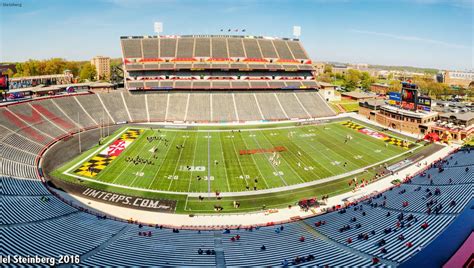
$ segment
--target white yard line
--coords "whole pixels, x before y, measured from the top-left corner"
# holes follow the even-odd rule
[[[254,158],[254,156],[255,155],[251,154],[251,157],[254,164],[256,166],[261,178],[263,179],[267,188],[270,188],[266,180],[261,171]],[[242,136],[241,137],[246,147],[250,149],[245,140],[240,133],[238,134]]]
[[[157,176],[159,173],[159,172],[163,166],[164,165],[160,165],[159,169],[158,170],[155,174],[152,181],[151,182],[148,187],[148,189],[152,186],[157,177]],[[174,141],[176,137],[176,134],[173,138],[173,139],[169,144],[168,148],[165,155],[164,156],[163,162],[165,160],[167,155],[168,155],[170,148],[171,148]]]
[[[240,171],[241,169],[241,174],[245,181],[246,186],[248,186],[249,185],[246,178],[245,177],[246,174],[244,173],[243,168],[241,164],[240,160],[236,151],[235,144],[232,138],[233,151],[235,155],[237,160],[238,160]]]
[[[133,185],[135,181],[138,177],[138,176],[136,173],[135,177],[130,184],[131,185]],[[143,171],[147,164],[144,164],[140,171],[140,172],[144,172]],[[161,139],[156,146],[158,147],[156,148],[158,148],[162,141]],[[148,160],[153,157],[153,152],[148,159],[147,157],[147,161]],[[142,151],[144,150],[140,150],[140,154]],[[146,147],[145,145],[144,148]],[[128,165],[127,168],[128,170]]]
[[[194,148],[193,157],[193,159],[192,164],[194,168],[195,162],[196,152],[198,141],[199,136],[200,135],[196,134],[196,140]],[[191,171],[190,174],[188,190],[188,192],[190,192],[192,179],[193,179],[193,171]]]
[[[220,149],[222,158],[221,164],[222,163],[223,163],[225,167],[225,163],[226,161],[224,155],[222,144],[222,139],[221,141],[220,135],[217,134],[217,138],[218,137],[221,150]],[[226,176],[227,187],[229,192],[231,192],[229,180],[227,172],[227,170],[224,166],[225,177]]]
[[[310,143],[308,143],[311,148],[313,153],[315,153],[319,155],[323,155],[325,158],[329,160],[329,163],[331,163],[330,159],[325,155],[325,152],[318,151],[318,150],[313,147]],[[299,150],[303,151],[303,152],[307,150],[308,149],[301,149],[301,147],[297,144],[291,140],[290,140],[298,149]],[[332,175],[334,175],[334,173],[326,168],[324,165],[321,165],[322,168]],[[308,155],[310,162],[318,163],[319,164],[317,160]],[[305,139],[300,139],[303,141],[306,143],[307,142],[303,140]],[[299,159],[300,157],[298,156],[295,158]],[[318,175],[315,176],[319,177]],[[309,164],[312,165],[312,163]],[[311,133],[313,133],[312,131]],[[294,156],[294,153],[293,154]]]
[[[281,158],[292,171],[303,183],[307,181],[304,181],[301,177],[292,167],[284,157],[281,157]],[[273,146],[272,142],[263,134],[262,134],[265,139],[266,139],[269,144]],[[319,178],[320,178],[317,174],[316,176]],[[287,150],[290,152],[291,152],[291,150]],[[314,175],[314,172],[313,173]],[[286,184],[286,181],[285,182]]]
[[[182,153],[184,150],[184,148],[181,148],[180,151],[178,158],[178,160],[176,162],[175,168],[173,172],[173,177],[176,173],[176,171],[180,163],[179,164],[182,154]],[[169,184],[168,191],[169,191],[174,180],[173,178]],[[185,145],[188,138],[186,136],[184,139],[184,143],[182,145],[184,146]]]
[[[316,148],[309,142],[305,141],[305,139],[304,138],[300,138],[301,142],[305,143],[310,147],[311,147],[313,153],[319,153],[325,158],[326,158],[329,163],[333,162],[330,160],[338,160],[336,159],[331,159],[324,153],[326,152],[322,152]],[[341,161],[342,159],[346,160],[346,158],[344,158],[333,151],[332,152],[331,150],[332,154],[337,155],[338,158],[342,158]],[[318,145],[321,145],[322,147],[326,147],[326,149],[330,149],[329,148],[319,141],[317,141]],[[348,170],[345,167],[341,167],[346,171]],[[309,133],[313,133],[315,132],[311,132]],[[317,162],[316,160],[315,162]]]
[[[285,186],[289,185],[288,184],[283,177],[283,175],[279,174],[278,171],[274,165],[273,166],[269,159],[265,157],[269,164],[280,178]],[[254,135],[253,138],[256,143],[258,147],[263,148],[259,143],[254,133],[251,133]],[[298,177],[299,177],[297,173],[295,173]],[[300,178],[303,182],[305,181]],[[286,163],[287,165],[289,164],[287,163]]]

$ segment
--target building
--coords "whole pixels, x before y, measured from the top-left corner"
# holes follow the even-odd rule
[[[371,100],[359,101],[359,108],[358,112],[370,120],[374,120],[375,118],[376,112],[380,110],[380,107],[386,104],[385,100],[379,99],[378,100],[375,99]]]
[[[408,133],[417,134],[425,134],[429,132],[427,128],[422,127],[423,124],[427,124],[431,122],[435,122],[438,118],[438,113],[433,111],[428,112],[422,111],[412,111],[389,105],[385,105],[380,107],[380,111],[377,113],[375,121],[387,127],[394,129],[403,131]]]
[[[323,98],[327,101],[337,101],[341,100],[341,96],[338,94],[336,94],[336,86],[330,83],[322,82],[318,82],[319,86],[319,91]]]
[[[459,86],[467,88],[468,87],[474,87],[474,72],[472,71],[444,71],[443,74],[443,81],[450,86]]]
[[[96,56],[91,60],[91,64],[95,67],[97,75],[97,79],[100,80],[110,80],[111,71],[110,66],[110,57]]]
[[[349,91],[351,92],[342,92],[341,94],[343,98],[355,100],[361,101],[362,100],[374,99],[377,98],[377,95],[375,94],[363,92],[353,91]]]
[[[322,62],[315,62],[314,64],[313,62],[314,71],[314,75],[317,76],[318,76],[324,73],[324,71],[326,64]]]
[[[10,90],[14,89],[34,87],[41,85],[44,86],[57,85],[68,84],[73,82],[73,76],[71,72],[65,72],[64,74],[46,75],[35,76],[19,77],[9,78],[9,88]]]
[[[332,67],[332,73],[337,74],[345,75],[349,69],[348,66],[339,64],[334,64]]]
[[[369,88],[370,91],[379,94],[387,94],[390,90],[390,85],[386,84],[377,83],[373,83]]]
[[[358,64],[353,64],[349,65],[349,69],[353,69],[361,71],[368,71],[369,69],[369,65],[364,63],[356,63]]]

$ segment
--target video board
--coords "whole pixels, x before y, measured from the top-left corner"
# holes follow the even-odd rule
[[[405,83],[406,82],[402,83],[401,98],[401,107],[405,109],[412,110],[416,110],[417,96],[417,87],[415,84]]]

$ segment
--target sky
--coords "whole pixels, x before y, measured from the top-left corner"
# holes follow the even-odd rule
[[[283,37],[292,37],[292,26],[297,25],[302,27],[301,40],[311,58],[316,61],[322,61],[427,67],[442,69],[474,70],[474,0],[264,0],[65,0],[4,0],[0,5],[0,62],[59,57],[71,60],[88,60],[97,55],[109,56],[115,58],[121,57],[120,36],[154,35],[153,24],[156,20],[164,23],[164,35],[207,34],[221,34],[220,29],[245,29],[248,35]]]

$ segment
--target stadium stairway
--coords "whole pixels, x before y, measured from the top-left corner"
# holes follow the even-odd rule
[[[110,244],[111,244],[132,228],[132,225],[124,225],[124,227],[118,232],[105,242],[81,256],[81,260],[82,262],[86,261],[89,257],[93,256],[99,252],[104,249]],[[60,267],[71,267],[71,265],[60,265],[62,266],[57,266]]]
[[[221,231],[215,231],[214,234],[214,247],[216,254],[215,253],[216,263],[216,267],[220,268],[225,267],[226,267],[226,264],[224,250],[222,246],[222,235]]]

